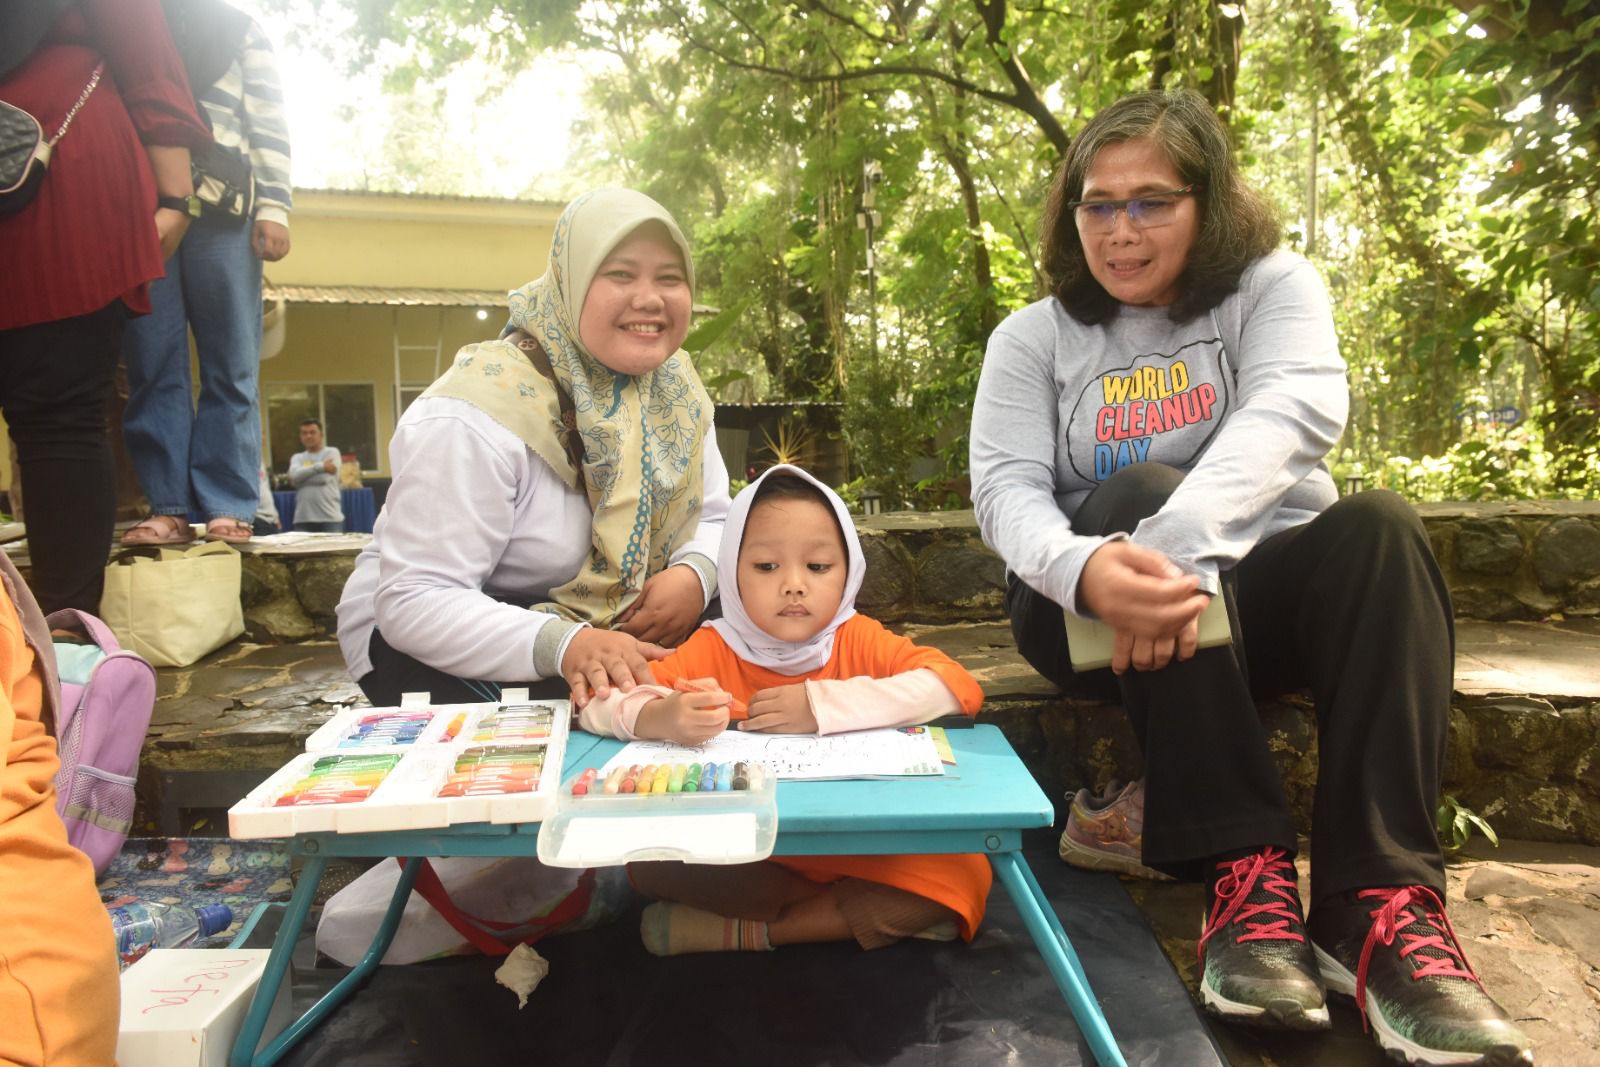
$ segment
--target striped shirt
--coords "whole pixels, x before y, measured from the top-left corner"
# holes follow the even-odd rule
[[[217,144],[248,158],[252,167],[256,193],[255,218],[287,225],[292,202],[290,179],[290,147],[281,87],[272,46],[259,25],[252,19],[236,57],[225,74],[217,82],[199,94],[198,99],[205,109]]]

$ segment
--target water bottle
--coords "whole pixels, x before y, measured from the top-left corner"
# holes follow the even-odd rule
[[[154,948],[179,948],[197,939],[211,936],[227,928],[233,921],[232,909],[226,905],[205,906],[196,910],[180,904],[167,904],[156,902],[136,901],[125,905],[109,909],[121,967],[126,968]]]

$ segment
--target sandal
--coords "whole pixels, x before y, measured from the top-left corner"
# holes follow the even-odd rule
[[[182,516],[172,515],[150,515],[123,533],[120,544],[127,546],[170,545],[183,544],[194,540],[194,530]]]
[[[230,544],[241,544],[250,541],[253,536],[252,527],[239,519],[227,517],[218,517],[210,520],[207,524],[205,538],[209,541],[219,541]]]

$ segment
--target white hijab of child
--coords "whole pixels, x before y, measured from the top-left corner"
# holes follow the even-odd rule
[[[856,613],[854,604],[865,575],[865,558],[852,520],[842,499],[832,489],[799,467],[781,464],[768,469],[734,498],[726,520],[718,557],[718,586],[721,594],[722,618],[705,623],[717,631],[740,659],[783,675],[796,676],[819,669],[831,659],[836,629]],[[831,505],[843,535],[848,561],[846,582],[838,610],[827,626],[806,642],[793,642],[775,638],[756,625],[747,615],[738,592],[738,558],[748,517],[759,486],[766,478],[782,473],[796,476],[817,487]]]

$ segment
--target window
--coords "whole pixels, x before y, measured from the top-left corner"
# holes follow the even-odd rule
[[[426,383],[421,385],[398,385],[399,406],[396,418],[407,410],[412,402],[420,396],[429,387]]]
[[[265,385],[271,472],[280,473],[286,470],[293,454],[302,450],[299,438],[299,426],[307,418],[319,418],[324,428],[326,442],[344,454],[354,453],[363,471],[374,472],[379,469],[375,411],[375,387],[371,384],[301,384],[270,382]]]

